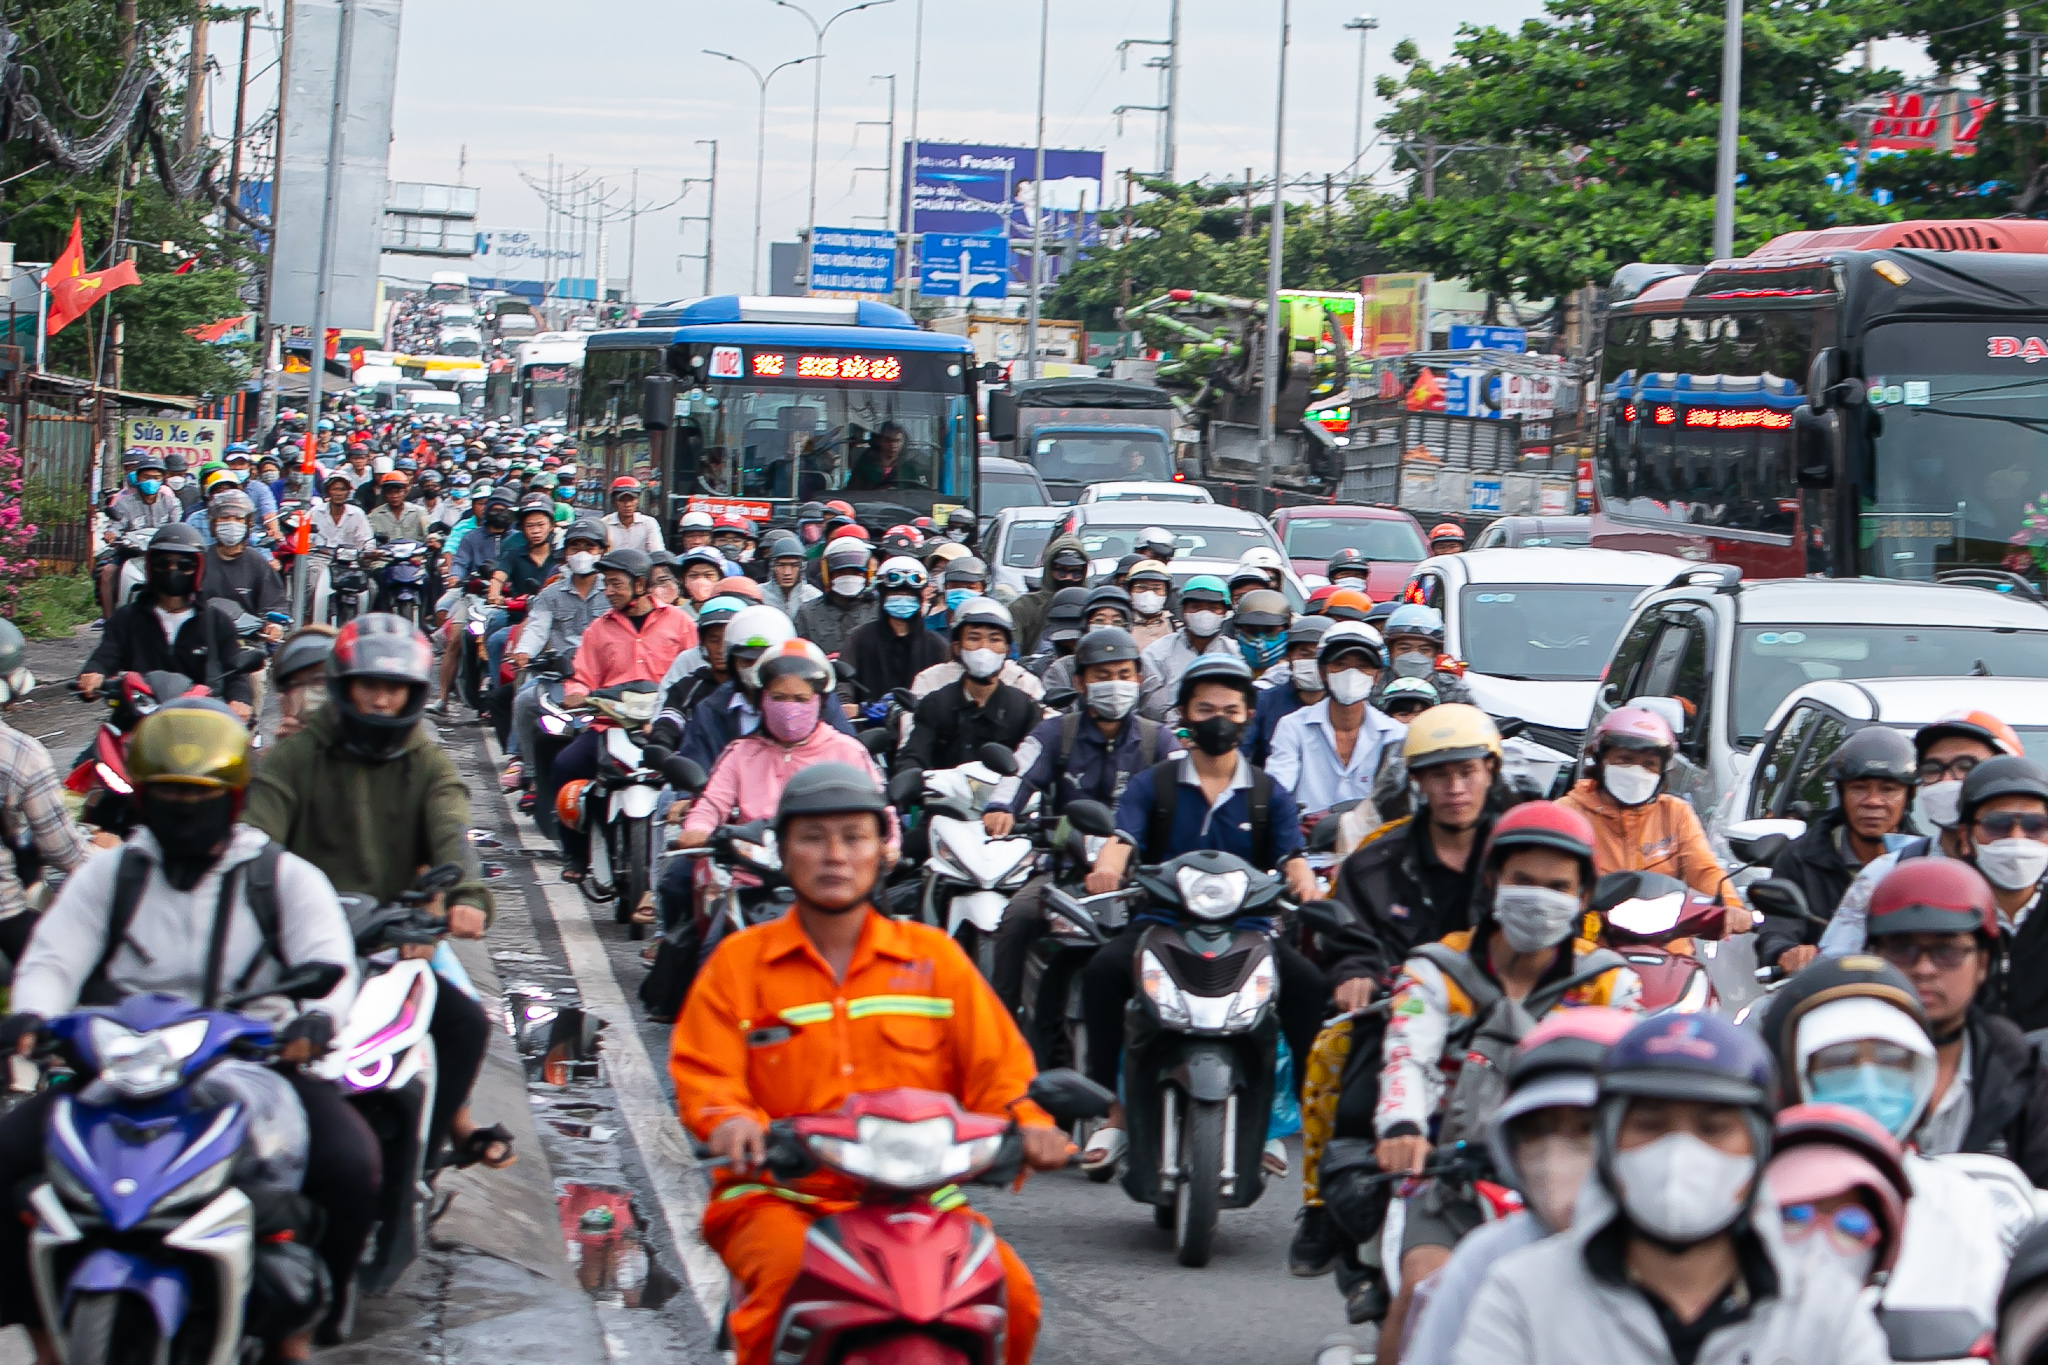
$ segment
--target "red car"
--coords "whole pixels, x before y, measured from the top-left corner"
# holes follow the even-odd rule
[[[1279,508],[1271,517],[1296,576],[1323,575],[1328,557],[1346,546],[1359,550],[1370,562],[1368,592],[1376,603],[1396,598],[1414,567],[1430,555],[1421,525],[1409,513],[1390,507],[1340,504],[1322,504]]]

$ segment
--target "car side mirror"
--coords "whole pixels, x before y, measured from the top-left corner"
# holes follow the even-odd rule
[[[1071,1068],[1057,1068],[1038,1073],[1028,1087],[1028,1098],[1061,1123],[1068,1124],[1081,1119],[1105,1117],[1116,1099],[1112,1091]]]
[[[1067,803],[1063,812],[1070,826],[1086,835],[1101,837],[1113,837],[1116,832],[1114,817],[1108,806],[1096,801],[1083,799]]]
[[[990,440],[997,442],[1010,442],[1016,440],[1018,423],[1018,405],[1014,395],[1006,390],[991,391],[987,396],[986,411],[986,433]]]
[[[1004,777],[1014,776],[1019,771],[1014,752],[998,744],[991,742],[980,746],[977,752],[977,759],[986,767]]]
[[[672,426],[677,388],[677,376],[664,372],[645,375],[642,380],[641,415],[643,428],[650,431],[666,431]]]

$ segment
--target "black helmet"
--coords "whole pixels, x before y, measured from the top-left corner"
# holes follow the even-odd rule
[[[1868,725],[1850,735],[1833,756],[1830,763],[1830,778],[1837,786],[1858,780],[1879,779],[1910,787],[1917,784],[1917,760],[1913,742],[1904,734],[1885,725]]]
[[[205,540],[198,530],[189,524],[179,522],[165,525],[156,530],[148,543],[147,550],[148,554],[165,553],[189,554],[195,556],[202,555],[206,548]]]
[[[188,463],[185,456],[180,452],[171,450],[164,458],[164,467],[167,474],[185,474],[188,469]]]
[[[1340,548],[1330,556],[1325,565],[1324,574],[1329,581],[1335,582],[1337,573],[1347,570],[1365,575],[1369,570],[1369,562],[1358,549],[1346,546]]]
[[[352,620],[336,635],[328,662],[329,698],[339,715],[344,748],[358,757],[373,761],[383,761],[398,756],[422,714],[434,673],[434,652],[425,634],[409,622],[393,614],[373,613]],[[362,712],[351,700],[349,682],[359,679],[397,682],[408,686],[407,704],[393,717]]]
[[[2033,796],[2048,802],[2048,774],[2032,761],[2024,757],[2001,754],[1976,765],[1964,779],[1960,795],[1959,812],[1962,825],[1969,825],[1980,807],[1994,798],[2015,795]]]
[[[271,674],[276,685],[281,685],[285,679],[302,670],[324,664],[333,652],[336,636],[328,630],[300,630],[285,640],[271,660]]]
[[[1184,711],[1196,685],[1218,683],[1234,686],[1243,692],[1248,704],[1256,702],[1256,685],[1250,669],[1237,652],[1226,654],[1208,654],[1198,658],[1181,674],[1175,703]]]
[[[1286,641],[1289,646],[1305,643],[1319,644],[1324,634],[1337,623],[1333,618],[1318,614],[1296,616],[1288,627]]]
[[[579,517],[570,523],[565,532],[563,540],[564,550],[571,542],[582,541],[603,547],[608,546],[609,538],[607,529],[601,521],[591,517]]]
[[[125,453],[123,459],[123,467],[125,471],[138,471],[142,469],[152,468],[163,469],[164,460],[146,448],[138,446],[129,448]]]
[[[957,507],[948,513],[946,521],[947,529],[975,529],[978,525],[978,518],[970,508]]]
[[[763,549],[762,557],[772,562],[778,559],[805,559],[804,547],[797,537],[787,532],[778,532],[769,538]]]
[[[1089,666],[1125,661],[1136,662],[1140,660],[1140,651],[1133,636],[1126,630],[1114,627],[1098,627],[1083,636],[1073,655],[1073,667],[1076,675]]]
[[[1052,641],[1076,639],[1082,634],[1085,619],[1084,606],[1090,591],[1081,587],[1066,587],[1055,593],[1048,608],[1043,630],[1044,638]]]
[[[797,816],[858,813],[872,813],[886,826],[887,801],[870,775],[850,765],[836,762],[821,762],[804,767],[789,780],[778,803],[773,826],[779,839],[785,835],[789,821]]]
[[[1134,618],[1134,610],[1128,591],[1122,587],[1109,582],[1088,590],[1083,605],[1083,622],[1101,607],[1112,606],[1120,609],[1127,624]]]
[[[552,519],[554,504],[552,496],[544,492],[532,492],[524,495],[519,502],[519,510],[522,520],[526,515],[536,512],[545,512]]]
[[[1053,552],[1045,561],[1045,568],[1081,568],[1085,570],[1089,561],[1085,552],[1071,545],[1066,545]]]
[[[653,566],[650,556],[644,551],[628,547],[623,547],[608,553],[598,560],[596,567],[599,571],[616,571],[626,575],[637,589],[649,579]]]

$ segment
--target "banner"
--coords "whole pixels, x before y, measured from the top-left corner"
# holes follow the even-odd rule
[[[122,420],[122,450],[143,447],[159,460],[173,453],[182,455],[190,468],[197,469],[200,465],[220,459],[227,439],[223,422],[207,419],[128,418]]]
[[[899,229],[909,234],[915,247],[925,233],[1007,237],[1013,247],[1010,258],[1012,281],[1029,284],[1036,148],[934,142],[921,139],[916,142],[915,173],[899,199]],[[1100,236],[1093,219],[1103,206],[1104,154],[1098,150],[1046,148],[1045,181],[1040,199],[1045,215],[1043,235],[1048,254],[1040,278],[1050,285],[1068,262],[1070,249],[1094,244]],[[913,164],[911,143],[904,143],[905,165]]]
[[[895,237],[887,230],[825,227],[813,228],[810,239],[809,292],[813,297],[889,298],[895,281]]]
[[[1009,243],[1001,236],[926,233],[922,241],[919,293],[926,297],[1002,299],[1006,297],[1009,274]]]
[[[1391,274],[1364,277],[1361,283],[1364,315],[1359,352],[1369,358],[1401,355],[1429,348],[1427,295],[1432,276],[1425,274]]]

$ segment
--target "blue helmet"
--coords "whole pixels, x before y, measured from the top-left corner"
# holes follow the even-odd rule
[[[1767,1114],[1776,1107],[1776,1083],[1772,1060],[1764,1044],[1752,1033],[1716,1015],[1667,1013],[1645,1018],[1609,1050],[1599,1076],[1601,1099],[1644,1097],[1739,1105]]]
[[[1395,608],[1386,618],[1381,630],[1383,637],[1390,641],[1400,636],[1425,637],[1440,646],[1445,638],[1445,627],[1442,613],[1435,608],[1415,603],[1405,603]]]

